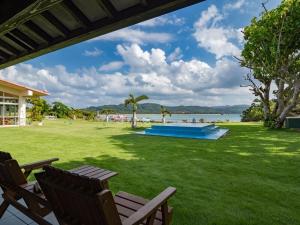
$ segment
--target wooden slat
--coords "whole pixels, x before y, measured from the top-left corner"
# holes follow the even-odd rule
[[[118,173],[114,172],[104,169],[102,169],[97,167],[91,166],[87,166],[82,166],[81,167],[70,170],[69,171],[76,174],[83,176],[88,176],[86,177],[98,179],[102,181],[105,181],[111,178],[112,177],[118,175],[116,174]]]
[[[109,0],[97,0],[97,2],[102,9],[104,10],[108,17],[112,18],[112,17],[116,16],[118,12],[117,11],[113,5]]]
[[[65,1],[62,3],[65,9],[81,24],[86,27],[92,24],[91,23],[89,20],[82,12],[73,2],[74,1]]]
[[[91,177],[89,178],[101,179],[101,177],[107,174],[110,174],[110,171],[103,171],[101,172],[100,170],[99,172],[94,174],[88,177]]]
[[[25,34],[19,30],[17,29],[15,29],[11,31],[12,34],[25,44],[29,46],[30,48],[34,49],[38,47],[38,44],[33,40]]]
[[[20,166],[20,168],[27,170],[30,170],[39,169],[47,165],[49,165],[53,163],[54,162],[60,160],[57,158],[51,158],[53,159],[43,160],[39,161],[26,164]]]
[[[18,55],[20,52],[15,48],[9,44],[4,41],[0,39],[0,46],[5,49],[11,53],[15,55]]]
[[[2,50],[0,48],[0,56],[5,59],[10,57],[10,55]]]
[[[107,180],[112,177],[118,175],[118,173],[114,172],[110,172],[110,173],[105,175],[101,177],[101,180]]]
[[[107,170],[96,168],[92,169],[94,170],[86,171],[88,172],[83,175],[86,176],[92,176],[96,174],[100,174],[99,173],[107,171]]]
[[[90,167],[86,167],[81,169],[77,171],[71,171],[71,172],[79,175],[83,175],[89,172],[89,171],[93,172],[91,171],[97,170],[99,169],[94,167],[88,166]]]
[[[115,196],[114,199],[115,203],[120,206],[127,208],[133,211],[137,211],[139,209],[143,206],[145,205],[143,204],[139,204],[135,202],[131,201],[128,199],[121,198],[117,196]],[[162,215],[161,211],[157,210],[159,211],[156,214],[156,219],[160,221],[162,221]]]
[[[133,210],[117,204],[116,206],[118,211],[119,215],[124,218],[128,218],[133,215],[136,211],[137,210]],[[155,217],[154,224],[155,225],[162,225],[162,221],[156,218]],[[144,220],[142,224],[146,224],[146,220],[145,222]]]
[[[89,167],[89,165],[84,165],[77,168],[74,168],[67,171],[74,172],[78,171],[87,167]]]
[[[25,26],[32,31],[37,35],[39,36],[47,42],[49,42],[53,41],[53,38],[45,31],[37,25],[32,21],[28,21],[23,25]]]
[[[130,201],[143,205],[145,204],[150,200],[134,195],[133,195],[129,193],[120,191],[121,192],[119,192],[115,195],[121,198],[128,199],[130,199]]]
[[[70,32],[68,28],[59,20],[51,13],[48,11],[46,11],[41,14],[49,23],[50,23],[57,29],[65,36],[67,36]]]
[[[8,33],[4,35],[6,36],[6,37],[10,39],[10,40],[26,50],[30,51],[31,50],[32,50],[29,46],[25,44],[18,39],[14,37],[14,36],[9,33]]]
[[[172,187],[170,187],[166,189],[142,207],[140,209],[124,222],[124,225],[136,224],[140,221],[145,221],[143,220],[151,218],[151,215],[156,212],[159,207],[166,203],[169,198],[176,193],[176,189]]]

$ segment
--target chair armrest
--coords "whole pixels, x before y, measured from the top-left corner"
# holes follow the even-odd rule
[[[161,206],[166,203],[169,198],[175,194],[176,190],[177,189],[173,187],[169,187],[166,189],[157,196],[150,201],[145,205],[133,214],[122,223],[124,225],[138,225],[154,213],[156,213],[157,209]]]
[[[53,159],[44,160],[31,163],[22,165],[21,164],[20,168],[25,170],[26,171],[31,170],[38,169],[42,168],[47,165],[51,165],[54,162],[60,160],[57,158],[51,158]]]

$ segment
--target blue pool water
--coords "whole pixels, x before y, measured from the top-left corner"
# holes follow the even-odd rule
[[[163,136],[176,137],[183,138],[204,139],[208,139],[215,140],[225,135],[229,130],[227,129],[222,129],[217,126],[213,124],[204,124],[182,123],[176,123],[174,124],[170,124],[152,125],[151,128],[146,129],[142,132],[136,132],[139,134],[150,135]]]

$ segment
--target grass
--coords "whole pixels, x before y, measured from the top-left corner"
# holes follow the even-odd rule
[[[300,225],[300,132],[285,130],[267,130],[257,123],[227,123],[221,125],[230,129],[229,135],[217,141],[184,139],[144,136],[133,134],[128,124],[108,124],[93,122],[58,120],[60,121],[47,121],[43,127],[34,126],[21,128],[6,128],[0,129],[0,149],[9,152],[22,163],[30,162],[51,157],[59,157],[60,161],[54,165],[65,169],[69,169],[85,164],[94,165],[119,172],[118,176],[111,179],[110,186],[114,192],[121,190],[151,198],[168,186],[173,186],[177,188],[177,192],[170,203],[174,208],[174,225],[198,225],[202,224],[227,225],[257,224],[272,225]]]

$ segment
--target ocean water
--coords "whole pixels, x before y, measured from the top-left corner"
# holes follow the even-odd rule
[[[241,120],[241,115],[239,114],[172,114],[172,116],[166,116],[166,121],[173,122],[182,122],[187,119],[187,122],[192,122],[194,118],[197,122],[202,119],[206,122],[212,122],[223,121],[223,122],[227,121],[236,122],[240,122]],[[159,114],[138,114],[137,116],[139,120],[144,119],[148,119],[156,121],[161,121],[163,117]],[[129,119],[133,116],[130,114],[126,114],[127,118]]]

